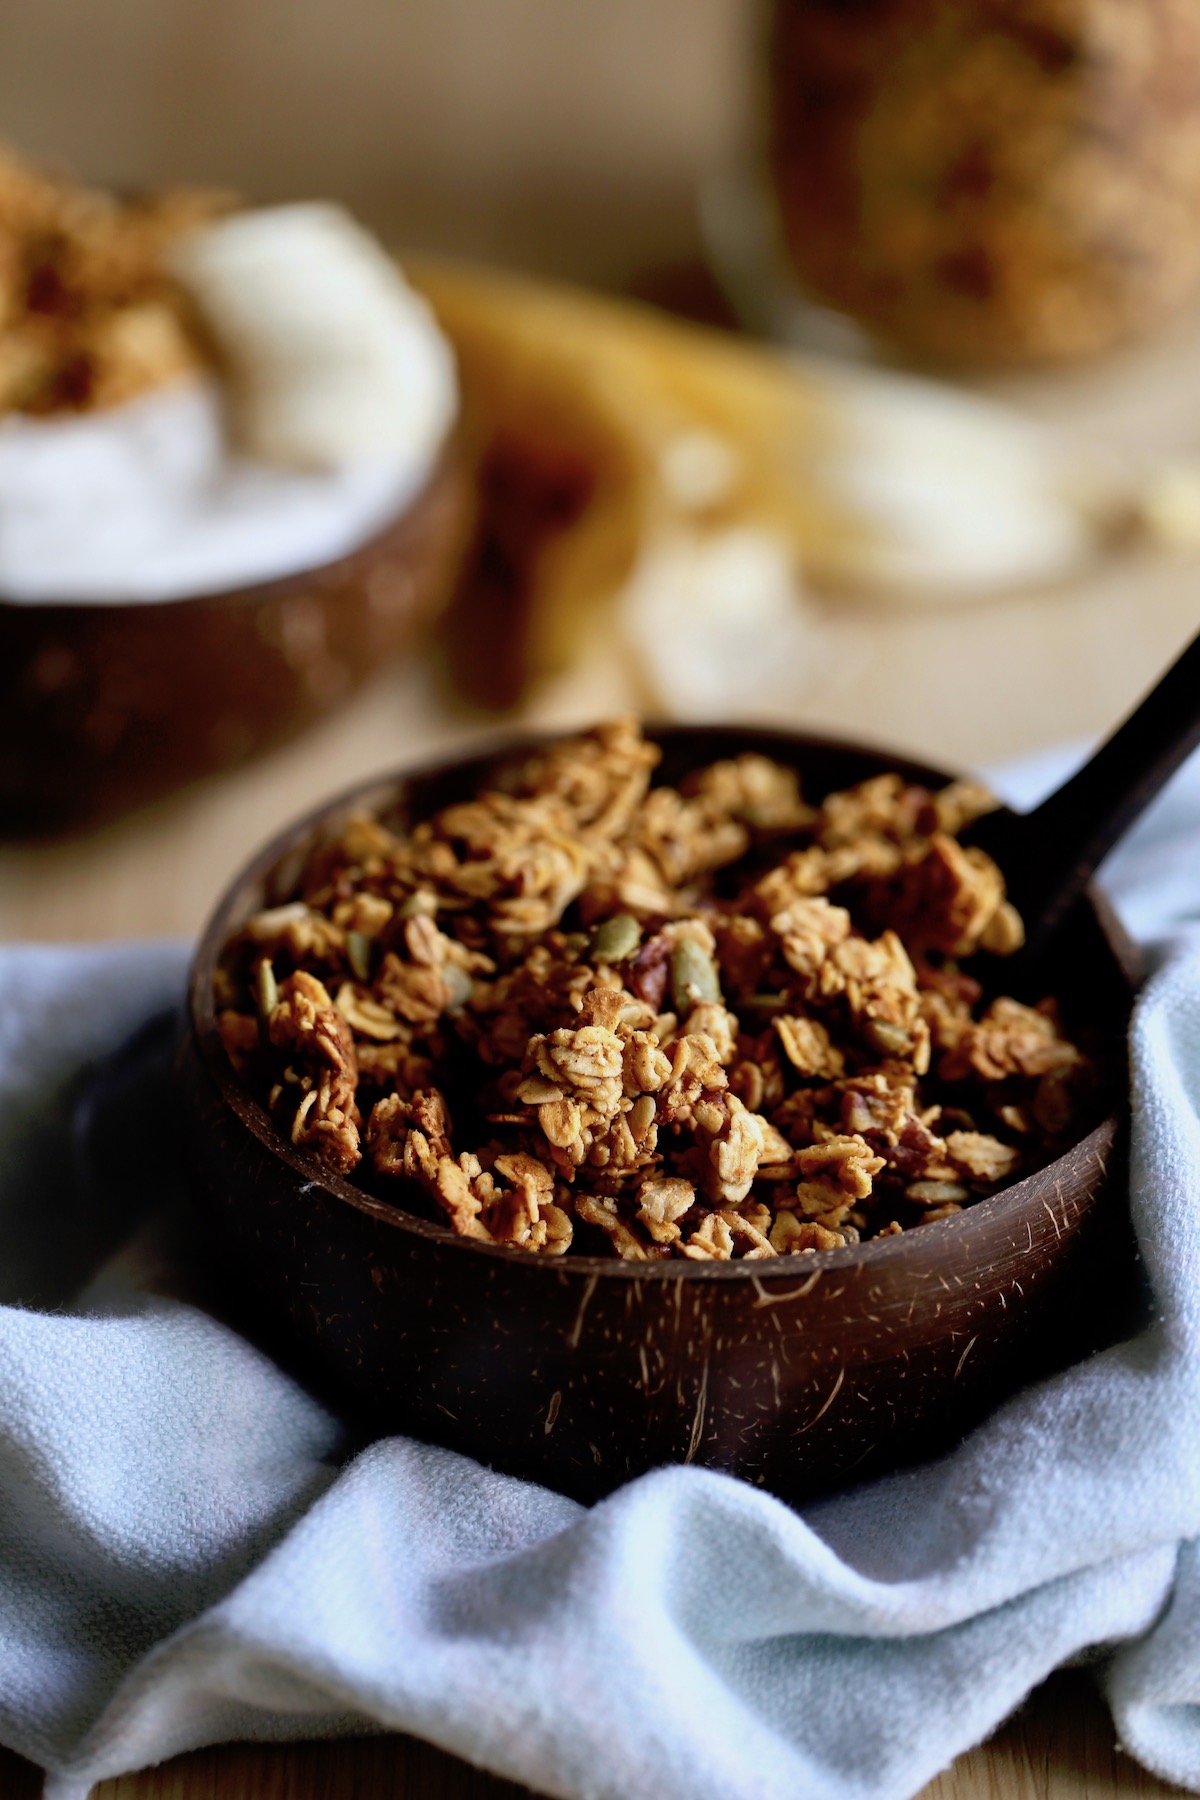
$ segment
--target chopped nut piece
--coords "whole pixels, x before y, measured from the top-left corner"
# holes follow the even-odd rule
[[[941,831],[927,841],[910,846],[900,871],[869,903],[885,911],[895,927],[915,950],[933,949],[950,956],[970,955],[991,932],[993,947],[1015,949],[1021,940],[1020,918],[1010,906],[1001,921],[996,918],[1006,903],[1003,877],[992,859],[981,849],[962,846]]]
[[[1078,1064],[1072,1062],[1048,1071],[1037,1084],[1032,1106],[1033,1120],[1044,1135],[1051,1139],[1058,1138],[1073,1127],[1080,1109],[1073,1079]]]

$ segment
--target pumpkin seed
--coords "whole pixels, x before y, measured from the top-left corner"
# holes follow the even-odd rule
[[[695,940],[689,937],[681,937],[672,949],[671,969],[672,989],[676,1011],[685,1016],[696,1004],[720,1002],[721,997],[719,979],[716,968],[712,960]]]
[[[630,913],[620,913],[600,923],[592,934],[591,953],[596,961],[612,964],[626,961],[635,954],[641,943],[641,929],[637,920]]]
[[[879,1020],[870,1020],[867,1025],[865,1034],[874,1046],[886,1054],[897,1056],[905,1056],[912,1050],[913,1042],[911,1035],[901,1027],[887,1021]]]
[[[257,965],[255,976],[256,999],[259,1012],[263,1018],[267,1018],[273,1011],[278,1002],[278,986],[271,961],[265,958]]]
[[[460,1010],[470,998],[473,990],[473,983],[469,974],[457,964],[447,963],[441,968],[441,977],[449,995],[447,1006],[449,1010]]]
[[[364,933],[357,931],[349,931],[346,935],[346,952],[352,971],[361,982],[366,983],[370,978],[371,950],[371,939]]]
[[[775,993],[764,993],[749,995],[738,1003],[738,1013],[750,1012],[763,1017],[771,1017],[785,1012],[790,1004],[786,990]]]

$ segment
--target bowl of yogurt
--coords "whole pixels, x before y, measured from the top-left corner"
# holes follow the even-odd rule
[[[459,426],[460,398],[454,355],[431,310],[382,248],[339,207],[314,202],[254,211],[194,195],[125,202],[36,176],[0,160],[0,829],[35,835],[116,813],[276,744],[337,704],[408,643],[449,594],[470,527],[472,484]]]

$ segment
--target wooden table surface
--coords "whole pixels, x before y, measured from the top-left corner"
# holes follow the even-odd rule
[[[410,1737],[382,1736],[333,1742],[286,1745],[227,1745],[194,1752],[154,1768],[98,1784],[90,1800],[385,1800],[518,1800],[529,1793]],[[1114,1745],[1111,1723],[1091,1680],[1079,1671],[1056,1673],[983,1745],[967,1753],[925,1787],[917,1800],[1166,1800],[1183,1792],[1145,1772]],[[13,1755],[0,1750],[0,1791],[7,1800],[38,1800],[42,1772]]]
[[[1107,730],[1200,626],[1200,561],[1128,554],[1114,557],[1084,582],[1051,594],[1023,595],[961,609],[928,611],[829,601],[820,612],[821,679],[799,681],[791,718],[799,725],[863,736],[947,765],[977,765]],[[52,844],[0,847],[0,939],[90,939],[194,934],[223,885],[249,852],[288,818],[362,775],[467,741],[487,726],[448,699],[432,655],[384,673],[341,712],[301,740],[253,765],[85,836]],[[386,1793],[415,1800],[495,1800],[518,1791],[410,1739],[383,1738],[322,1745],[219,1748],[101,1786],[104,1800],[330,1800]],[[1126,1799],[1171,1792],[1115,1750],[1111,1723],[1085,1677],[1055,1676],[988,1744],[964,1757],[925,1790],[926,1800]],[[1102,443],[1144,453],[1200,450],[1200,326],[1194,323],[1169,340],[1086,374],[1009,385],[1014,398]],[[536,701],[531,716],[571,722],[594,709],[589,687],[567,683]],[[37,1792],[30,1766],[0,1755],[0,1792],[20,1797]]]

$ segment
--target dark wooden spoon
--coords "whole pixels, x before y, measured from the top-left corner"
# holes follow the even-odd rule
[[[1081,769],[1030,813],[1017,813],[1004,809],[980,819],[963,838],[987,851],[1003,869],[1009,896],[1023,916],[1026,929],[1025,961],[1036,955],[1110,850],[1116,845],[1200,741],[1200,638],[1196,637],[1146,698]]]

